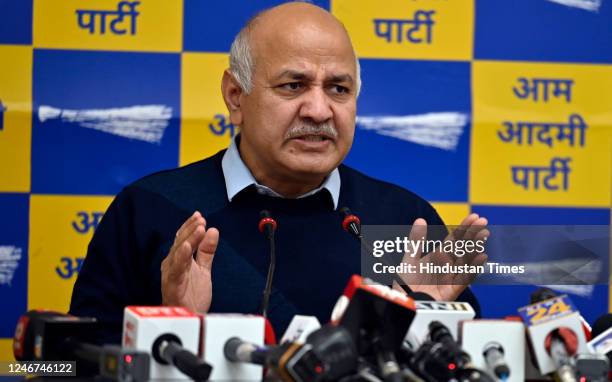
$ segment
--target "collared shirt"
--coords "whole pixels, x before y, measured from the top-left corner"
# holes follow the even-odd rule
[[[258,183],[241,158],[236,141],[238,135],[232,140],[230,145],[222,158],[222,167],[227,193],[228,200],[231,202],[234,197],[240,192],[249,186],[254,185],[259,193],[275,197],[283,198],[283,196],[267,186]],[[328,190],[333,201],[334,209],[337,209],[341,182],[338,169],[336,167],[326,178],[320,187],[298,197],[298,199],[312,195],[324,189]]]

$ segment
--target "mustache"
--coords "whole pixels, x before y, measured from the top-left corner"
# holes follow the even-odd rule
[[[302,136],[309,135],[321,135],[333,138],[337,138],[338,134],[332,121],[327,121],[322,123],[302,122],[301,124],[291,127],[287,132],[284,139],[289,139]]]

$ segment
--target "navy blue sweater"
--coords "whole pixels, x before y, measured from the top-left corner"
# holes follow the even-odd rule
[[[267,208],[278,222],[276,242],[277,262],[268,315],[277,333],[282,334],[294,314],[316,315],[322,323],[328,321],[333,307],[351,275],[360,273],[360,251],[358,242],[341,228],[341,215],[336,211],[327,189],[302,199],[285,199],[262,195],[250,188],[243,190],[232,201],[228,201],[221,164],[224,150],[212,157],[181,168],[157,173],[144,178],[128,186],[118,194],[105,214],[95,233],[73,291],[70,314],[96,317],[103,324],[99,337],[101,342],[120,342],[123,308],[127,305],[161,305],[161,262],[167,256],[177,230],[195,210],[201,211],[209,226],[220,230],[220,242],[214,258],[212,271],[213,295],[210,312],[259,313],[269,261],[269,244],[258,230],[259,211]],[[347,206],[367,225],[410,225],[417,218],[425,218],[429,224],[443,225],[442,220],[430,204],[414,194],[397,186],[370,178],[342,164],[339,168],[341,179],[339,207]],[[479,312],[477,301],[471,291],[466,290],[460,299],[470,303]]]

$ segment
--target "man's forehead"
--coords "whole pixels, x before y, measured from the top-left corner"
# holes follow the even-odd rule
[[[330,76],[349,75],[354,76],[355,66],[355,57],[350,41],[334,38],[324,32],[314,33],[298,37],[286,35],[278,39],[260,40],[253,52],[256,72],[259,65],[270,77],[284,76],[291,75],[296,76],[300,75],[305,76]]]
[[[250,30],[251,44],[254,50],[254,56],[275,54],[280,59],[284,59],[283,55],[305,55],[310,56],[323,55],[353,56],[353,48],[345,28],[335,17],[324,10],[313,5],[302,3],[288,3],[267,11],[257,18]]]

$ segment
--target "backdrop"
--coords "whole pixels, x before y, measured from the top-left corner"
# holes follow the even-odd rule
[[[457,224],[470,210],[486,215],[492,224],[610,224],[612,171],[612,3],[604,0],[321,0],[314,3],[331,10],[347,27],[360,58],[364,88],[359,99],[355,142],[346,163],[371,175],[401,185],[432,201],[448,224]],[[218,0],[0,0],[0,301],[0,359],[10,359],[10,341],[18,315],[31,308],[67,310],[71,292],[91,236],[113,196],[128,183],[154,171],[176,167],[207,157],[226,147],[234,130],[220,95],[220,82],[232,38],[251,15],[280,1]],[[475,286],[485,317],[511,314],[527,302],[531,286]],[[573,299],[589,321],[608,310],[609,285],[571,288]]]

